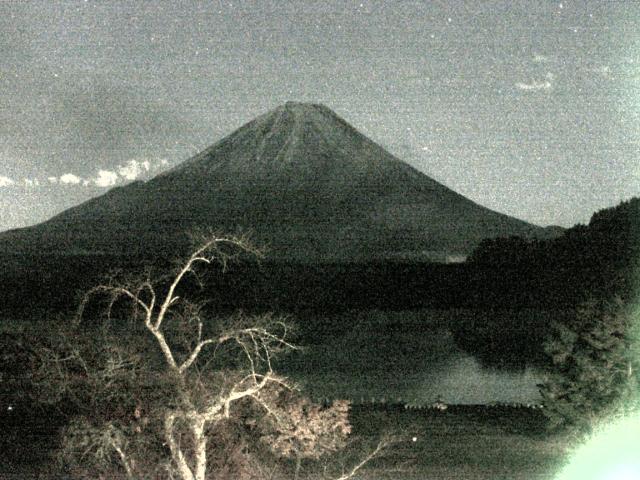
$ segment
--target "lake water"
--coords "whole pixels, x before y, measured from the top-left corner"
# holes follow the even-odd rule
[[[439,325],[425,326],[416,332],[415,326],[405,329],[398,325],[391,329],[375,323],[357,325],[348,334],[319,345],[314,345],[282,362],[280,370],[299,383],[312,398],[345,398],[354,401],[384,401],[423,405],[431,403],[439,398],[449,404],[487,404],[496,402],[509,403],[540,403],[541,399],[536,385],[542,381],[542,374],[534,369],[527,369],[520,371],[502,371],[483,368],[477,360],[457,347],[449,330]]]

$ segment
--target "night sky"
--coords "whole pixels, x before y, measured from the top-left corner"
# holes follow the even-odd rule
[[[36,223],[119,184],[150,177],[182,161],[257,116],[288,100],[324,103],[366,135],[423,172],[480,204],[540,225],[586,223],[593,212],[640,193],[640,1],[441,1],[437,2],[381,1],[123,2],[109,1],[3,1],[0,7],[0,230]]]

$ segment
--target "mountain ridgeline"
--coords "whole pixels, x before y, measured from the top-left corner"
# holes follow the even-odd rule
[[[188,230],[212,228],[222,232],[250,231],[257,245],[267,245],[269,258],[301,262],[339,262],[395,260],[404,261],[439,261],[468,255],[483,239],[516,235],[525,238],[545,238],[556,233],[482,207],[419,172],[361,134],[326,106],[290,102],[255,119],[194,157],[146,182],[136,182],[117,188],[64,212],[41,224],[0,234],[0,253],[84,255],[88,254],[148,256],[174,253],[186,245]]]

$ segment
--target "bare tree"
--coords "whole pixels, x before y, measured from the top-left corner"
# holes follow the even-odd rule
[[[202,307],[180,299],[176,291],[187,274],[197,274],[195,269],[198,264],[210,264],[215,261],[226,262],[228,256],[219,248],[223,244],[231,245],[245,251],[255,251],[245,239],[213,236],[202,243],[179,269],[164,293],[160,294],[150,281],[144,281],[133,289],[122,286],[101,286],[92,290],[91,294],[107,293],[113,301],[120,297],[128,298],[141,313],[140,317],[146,329],[153,337],[163,356],[166,370],[176,378],[180,398],[176,406],[163,411],[163,429],[164,439],[170,451],[171,460],[167,467],[172,474],[183,480],[204,480],[207,470],[207,431],[229,416],[235,404],[244,399],[250,399],[263,407],[268,413],[271,409],[260,393],[272,385],[285,388],[292,388],[286,379],[275,374],[272,367],[271,358],[278,350],[295,348],[287,339],[287,326],[283,321],[266,316],[248,320],[237,316],[232,324],[211,336],[204,335],[204,323],[200,315]],[[225,388],[216,388],[213,395],[206,395],[206,382],[203,375],[194,368],[205,348],[217,348],[226,343],[235,343],[243,352],[246,360],[242,375]],[[187,347],[178,355],[165,334],[165,324],[170,316],[182,327],[193,326],[192,337]],[[126,455],[119,452],[124,468],[128,471]],[[183,308],[177,309],[181,301]]]
[[[350,430],[347,402],[336,402],[327,408],[313,405],[298,394],[287,379],[275,373],[272,362],[274,356],[297,347],[289,341],[289,328],[284,319],[269,314],[248,316],[241,313],[219,319],[207,311],[203,303],[188,301],[187,277],[202,282],[202,268],[217,262],[223,266],[240,251],[260,255],[245,237],[200,236],[198,245],[186,259],[178,264],[173,274],[154,280],[150,274],[128,281],[113,279],[92,289],[84,296],[75,322],[39,349],[39,370],[36,374],[48,402],[70,402],[74,417],[63,433],[61,458],[76,465],[78,474],[129,479],[147,477],[186,480],[203,480],[211,477],[212,464],[223,465],[228,459],[211,457],[229,455],[229,437],[223,434],[232,422],[244,417],[244,425],[277,456],[296,458],[299,471],[300,458],[316,458],[341,448]],[[379,448],[340,479],[350,478],[371,458],[379,453]],[[90,322],[97,305],[102,312],[100,322]],[[130,320],[123,328],[122,315]]]

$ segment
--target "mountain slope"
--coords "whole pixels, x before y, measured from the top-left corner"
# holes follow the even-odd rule
[[[544,229],[482,207],[419,172],[361,134],[325,106],[290,102],[257,118],[184,163],[146,182],[137,182],[111,190],[104,195],[72,208],[37,226],[8,232],[0,236],[0,248],[6,251],[84,252],[141,253],[160,250],[171,251],[185,240],[184,232],[197,227],[211,227],[224,231],[251,230],[257,242],[269,246],[272,257],[305,260],[346,260],[390,258],[439,259],[452,254],[466,254],[484,238],[509,235],[546,236]]]

